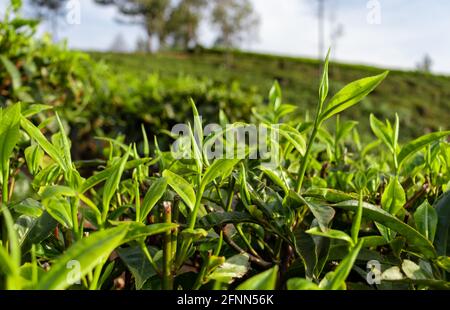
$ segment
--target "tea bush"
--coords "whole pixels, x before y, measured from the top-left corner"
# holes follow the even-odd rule
[[[98,150],[92,136],[115,136],[122,133],[132,142],[137,128],[140,132],[140,123],[145,123],[149,134],[155,134],[164,129],[169,129],[175,124],[183,121],[183,116],[189,112],[188,97],[194,98],[205,117],[216,118],[221,108],[236,119],[248,120],[252,107],[261,104],[262,99],[255,91],[245,91],[236,83],[230,86],[225,83],[218,83],[206,78],[201,79],[186,75],[162,79],[158,74],[150,74],[143,79],[131,73],[122,72],[117,74],[101,61],[93,60],[88,54],[69,50],[65,43],[53,44],[50,37],[46,36],[41,39],[36,39],[37,21],[23,18],[20,13],[20,5],[8,8],[0,27],[0,106],[6,106],[21,100],[24,106],[32,104],[43,104],[50,105],[63,116],[70,126],[70,136],[73,140],[82,141],[73,155],[77,158],[97,156]],[[42,120],[48,117],[45,112],[35,116]]]
[[[280,85],[275,83],[265,101],[253,90],[185,75],[170,78],[154,73],[143,79],[130,73],[114,74],[108,66],[93,61],[86,54],[68,51],[65,46],[52,44],[49,39],[33,39],[37,23],[20,17],[17,6],[9,9],[0,27],[0,175],[1,193],[0,222],[0,289],[167,289],[448,289],[450,268],[450,154],[449,131],[434,132],[401,144],[400,116],[392,112],[391,120],[380,120],[374,114],[367,118],[373,135],[361,135],[358,122],[341,119],[341,113],[360,103],[382,83],[387,72],[348,84],[333,96],[329,96],[328,57],[325,64],[318,94],[316,113],[311,117],[284,101]],[[272,133],[257,139],[277,155],[269,167],[265,156],[253,157],[255,150],[251,144],[234,146],[228,139],[228,132],[240,129],[246,130],[253,125]],[[177,123],[189,121],[187,136],[180,137],[168,131]],[[222,143],[229,152],[227,158],[211,159],[209,153]],[[215,131],[209,132],[203,127],[218,121]]]
[[[279,140],[267,135],[265,141],[279,156],[272,167],[265,166],[265,159],[250,159],[251,150],[247,145],[244,158],[239,158],[234,147],[231,158],[211,160],[207,155],[211,144],[223,141],[229,128],[244,128],[250,124],[235,123],[228,127],[226,113],[220,113],[221,130],[204,135],[203,125],[195,104],[191,102],[194,119],[188,137],[177,140],[186,158],[178,158],[174,152],[160,147],[157,139],[150,145],[146,131],[142,129],[142,149],[138,150],[136,143],[125,144],[119,139],[106,139],[105,157],[87,161],[72,160],[72,151],[78,141],[70,141],[62,119],[55,113],[52,122],[36,123],[35,114],[51,111],[50,106],[14,104],[0,112],[0,163],[2,191],[2,243],[0,247],[2,287],[9,289],[246,289],[447,289],[450,260],[448,244],[449,225],[450,145],[447,140],[450,131],[430,133],[402,145],[397,142],[400,134],[399,117],[384,122],[371,115],[370,122],[375,139],[360,141],[356,121],[340,121],[339,114],[357,104],[374,90],[386,77],[386,73],[352,82],[329,99],[328,62],[327,58],[319,91],[317,111],[312,120],[303,121],[296,107],[283,102],[281,89],[277,83],[271,89],[266,107],[252,110],[257,124],[278,134]],[[334,119],[335,129],[331,133],[323,125]],[[91,167],[89,175],[81,177],[80,170],[87,166]],[[44,128],[55,125],[59,129],[52,134]]]

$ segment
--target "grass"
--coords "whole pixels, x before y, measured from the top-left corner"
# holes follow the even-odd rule
[[[227,65],[226,57],[221,50],[202,50],[194,53],[178,52],[165,52],[152,55],[138,54],[91,53],[94,59],[103,60],[112,67],[113,71],[118,73],[126,71],[143,77],[152,72],[158,72],[163,77],[169,78],[181,75],[190,75],[200,78],[208,77],[215,81],[231,84],[237,80],[245,90],[252,89],[263,95],[271,86],[274,80],[278,80],[283,89],[284,100],[297,105],[302,109],[313,112],[317,98],[317,89],[320,78],[320,62],[311,59],[277,56],[240,52],[233,52],[231,62]],[[343,117],[360,121],[360,125],[365,132],[370,131],[367,115],[373,113],[380,118],[392,118],[393,113],[397,112],[402,115],[402,139],[416,137],[426,132],[438,130],[446,126],[450,117],[450,76],[439,76],[414,72],[392,70],[387,79],[387,83],[383,83],[364,104],[345,113]],[[367,66],[333,63],[330,71],[331,93],[335,92],[344,85],[359,77],[373,75],[382,71],[383,69]]]

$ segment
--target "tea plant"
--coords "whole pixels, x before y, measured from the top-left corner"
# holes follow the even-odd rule
[[[393,289],[447,289],[450,262],[448,244],[450,221],[450,145],[446,140],[450,131],[431,133],[403,145],[399,144],[399,117],[384,123],[372,115],[369,120],[376,140],[361,143],[356,122],[340,121],[339,114],[357,104],[374,90],[387,77],[386,73],[352,82],[328,100],[328,60],[327,56],[318,95],[317,111],[312,121],[302,116],[294,105],[284,104],[280,86],[276,82],[270,92],[267,107],[253,110],[254,117],[260,126],[276,133],[280,139],[265,136],[265,142],[278,152],[275,165],[267,166],[267,158],[251,159],[252,147],[244,146],[244,158],[239,157],[234,146],[228,158],[212,159],[207,154],[215,142],[227,142],[226,135],[230,129],[245,128],[251,124],[239,123],[229,124],[225,113],[220,113],[221,129],[211,133],[205,132],[195,104],[191,101],[194,120],[186,137],[178,138],[178,151],[186,155],[180,159],[174,150],[161,149],[157,138],[152,145],[142,127],[142,149],[136,143],[126,144],[120,139],[102,138],[104,159],[73,161],[72,154],[77,142],[69,140],[67,127],[56,112],[50,121],[39,123],[38,113],[51,111],[51,106],[17,103],[0,110],[1,232],[0,259],[2,288],[11,289],[267,289]],[[324,127],[335,118],[334,131]],[[47,128],[56,126],[55,134]]]

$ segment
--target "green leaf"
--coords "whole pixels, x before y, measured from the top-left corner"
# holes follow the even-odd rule
[[[309,280],[300,278],[292,278],[287,281],[287,289],[290,290],[320,290],[319,286]]]
[[[304,264],[305,268],[305,275],[309,278],[313,278],[315,269],[320,268],[318,265],[318,258],[317,252],[318,248],[315,241],[312,236],[308,234],[300,229],[296,229],[291,239],[295,240],[294,246],[297,253],[301,258]]]
[[[71,215],[71,207],[68,201],[64,198],[59,198],[53,197],[42,201],[48,213],[63,226],[70,229],[73,227],[73,223]]]
[[[128,230],[121,243],[127,243],[132,241],[159,234],[176,229],[178,226],[177,224],[163,223],[148,225],[147,226],[141,223],[133,222],[128,223],[124,222],[112,222],[118,224],[121,226],[127,226]]]
[[[33,244],[40,244],[44,240],[50,235],[57,225],[57,222],[48,212],[44,211],[41,216],[36,218],[25,215],[20,216],[16,221],[15,226],[18,234],[19,242],[21,249],[23,253],[27,253],[31,248]]]
[[[384,191],[382,197],[381,202],[382,208],[391,214],[396,215],[402,208],[406,202],[406,197],[405,192],[399,181],[397,177],[394,177],[389,183]]]
[[[104,181],[108,179],[115,169],[115,167],[110,167],[100,172],[99,172],[86,180],[81,186],[78,190],[80,193],[84,193],[93,187]],[[134,169],[142,165],[146,164],[151,165],[159,161],[159,158],[152,160],[148,158],[146,159],[133,160],[126,163],[125,167],[125,171]]]
[[[16,274],[19,272],[17,267],[14,262],[11,258],[8,253],[3,246],[0,246],[0,270],[4,275],[9,276],[13,275],[15,272]]]
[[[41,112],[48,110],[53,109],[53,107],[49,105],[37,104],[33,104],[29,106],[24,110],[22,112],[22,116],[26,118],[30,118],[30,117],[35,115]]]
[[[152,267],[140,246],[132,246],[134,247],[122,248],[118,249],[117,252],[121,260],[124,262],[128,269],[132,274],[135,281],[135,286],[137,290],[140,290],[148,279],[156,275],[156,271]],[[151,252],[151,247],[148,252]]]
[[[141,208],[141,216],[140,221],[143,222],[156,204],[161,198],[164,194],[166,190],[167,184],[167,180],[163,177],[164,178],[160,178],[153,183],[147,192],[144,198]]]
[[[66,165],[68,168],[72,167],[71,150],[71,146],[66,134],[65,129],[59,117],[58,113],[56,113],[56,117],[59,127],[61,135],[62,144],[64,157]]]
[[[438,220],[438,216],[436,210],[429,204],[426,199],[423,204],[419,206],[414,214],[414,218],[418,231],[424,235],[428,239],[432,242],[434,241]]]
[[[278,273],[278,266],[274,266],[274,267],[261,273],[257,275],[252,277],[241,284],[235,289],[239,290],[275,290],[276,286],[277,279]]]
[[[437,132],[425,135],[403,146],[397,158],[399,166],[407,159],[419,151],[426,146],[432,143],[450,135],[450,131],[445,131],[443,132]]]
[[[0,55],[0,59],[11,78],[14,91],[16,91],[22,86],[21,79],[21,75],[19,71],[15,65],[4,55]]]
[[[19,140],[20,136],[19,126],[20,116],[20,104],[16,104],[11,106],[4,110],[0,110],[0,172],[3,172],[8,167],[9,159],[15,147]]]
[[[450,191],[448,191],[439,198],[434,205],[438,216],[438,223],[436,231],[435,240],[434,244],[436,248],[437,254],[440,256],[450,256],[450,252],[448,248],[449,241],[450,227]]]
[[[397,232],[405,237],[410,244],[418,248],[422,254],[427,258],[436,258],[436,253],[432,243],[412,227],[404,223],[394,216],[388,213],[379,207],[368,203],[363,203],[363,217],[364,217],[379,223]],[[358,200],[352,200],[332,205],[333,207],[355,212],[356,212],[359,204]]]
[[[110,203],[118,188],[127,162],[130,154],[130,148],[118,163],[114,165],[114,169],[109,172],[111,172],[107,179],[107,180],[103,189],[102,206],[103,204],[103,220],[105,220],[110,206]]]
[[[41,199],[44,200],[49,199],[53,197],[64,197],[62,196],[69,197],[75,197],[76,193],[72,188],[65,186],[57,185],[53,185],[55,186],[48,186],[44,188],[40,194]]]
[[[235,165],[236,165],[242,160],[238,159],[218,159],[207,169],[201,183],[201,189],[205,189],[207,185],[214,181],[217,178],[221,176],[222,180],[228,177],[231,173]]]
[[[38,144],[64,171],[68,171],[68,167],[65,164],[64,158],[59,150],[49,142],[37,127],[33,125],[30,121],[23,117],[22,117],[20,122],[21,126],[28,134],[31,138],[35,140]]]
[[[250,267],[249,256],[246,254],[238,254],[229,258],[222,264],[213,271],[208,277],[209,279],[219,281],[223,283],[233,283],[234,279],[241,278],[249,271]]]
[[[323,233],[318,227],[314,227],[314,228],[307,230],[306,233],[317,236],[327,237],[328,238],[342,240],[349,243],[352,247],[354,244],[352,238],[347,234],[344,232],[337,230],[329,229]]]
[[[269,93],[269,102],[275,111],[278,109],[282,102],[282,93],[281,88],[278,82],[279,81],[275,81],[272,86]]]
[[[424,272],[420,267],[420,266],[409,260],[404,260],[402,264],[402,269],[405,274],[409,279],[416,280],[425,280],[428,278]]]
[[[354,121],[346,121],[340,126],[338,131],[336,134],[336,140],[339,141],[340,141],[350,134],[354,127],[358,125],[358,122]]]
[[[189,101],[191,105],[192,111],[193,109],[194,125],[194,135],[197,142],[200,143],[200,147],[203,143],[203,136],[204,138],[203,129],[203,125],[201,121],[201,118],[196,107],[194,100],[191,98],[190,97]]]
[[[35,175],[38,171],[42,162],[42,160],[44,156],[44,151],[37,145],[33,145],[27,148],[26,148],[24,152],[26,161],[27,163],[28,169],[32,175]]]
[[[301,195],[292,190],[288,192],[290,197],[300,205],[306,205],[310,210],[313,214],[317,220],[322,231],[326,231],[331,221],[335,215],[335,210],[327,205],[320,205],[316,202],[304,199]]]
[[[41,216],[44,210],[44,209],[41,204],[37,201],[31,198],[28,198],[24,200],[17,204],[16,204],[12,207],[14,211],[20,214],[26,215],[33,218],[37,218]]]
[[[71,285],[67,280],[70,275],[74,272],[69,266],[70,262],[77,262],[79,265],[79,276],[83,277],[109,256],[112,251],[120,245],[128,230],[128,226],[124,225],[119,227],[108,229],[91,234],[90,236],[82,239],[69,248],[52,266],[49,272],[44,275],[39,281],[37,288],[39,290],[62,290],[67,288]]]
[[[340,91],[332,98],[328,104],[326,109],[320,116],[320,123],[343,111],[358,103],[369,94],[385,79],[389,72],[383,72],[385,73],[376,76],[362,79],[349,84]]]
[[[379,120],[372,114],[370,116],[370,125],[372,130],[376,137],[382,141],[388,147],[392,154],[393,153],[395,152],[394,147],[393,148],[394,143],[392,139],[393,135],[393,131],[391,127],[387,125],[384,124]]]
[[[320,199],[322,199],[328,202],[335,203],[356,199],[358,199],[358,195],[352,194],[353,193],[348,193],[333,189],[323,188],[310,188],[302,195],[305,197],[310,197]]]
[[[319,89],[319,95],[320,105],[322,106],[326,99],[328,95],[329,87],[329,75],[328,77],[329,60],[331,52],[331,49],[329,49],[325,60],[324,65],[322,76]]]
[[[441,268],[448,272],[450,272],[450,257],[446,256],[440,256],[436,261],[437,265]]]
[[[171,188],[177,193],[190,209],[192,211],[195,205],[196,197],[194,190],[190,183],[189,183],[182,177],[168,170],[163,171],[163,176]]]
[[[355,247],[353,247],[349,254],[346,257],[339,265],[334,272],[333,276],[331,280],[326,283],[325,289],[331,290],[335,290],[339,289],[344,285],[347,278],[351,271],[361,249],[363,244],[363,240],[360,240]]]
[[[286,183],[279,174],[279,172],[269,168],[262,166],[257,167],[262,171],[271,179],[273,183],[280,187],[286,194],[289,193],[288,183],[287,185]]]

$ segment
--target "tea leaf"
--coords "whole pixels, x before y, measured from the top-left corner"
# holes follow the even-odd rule
[[[339,265],[335,271],[331,280],[326,283],[325,289],[332,290],[336,290],[343,286],[347,278],[351,271],[361,249],[363,244],[363,240],[360,240],[357,245],[353,248],[347,256]]]
[[[385,72],[379,75],[367,78],[362,79],[358,81],[351,83],[345,87],[334,96],[329,102],[325,110],[321,113],[320,118],[320,123],[343,111],[358,103],[375,89],[387,76],[389,72]]]
[[[167,186],[167,180],[163,177],[164,178],[160,178],[153,183],[147,192],[144,198],[141,208],[141,217],[140,221],[143,222],[156,204],[161,198],[164,194]]]
[[[22,117],[20,122],[21,126],[28,134],[31,138],[35,140],[38,144],[64,171],[68,171],[68,167],[65,164],[64,158],[58,149],[49,142],[37,127],[33,125],[30,121],[23,117]]]
[[[398,155],[398,160],[399,166],[407,159],[422,149],[426,146],[432,143],[450,135],[450,131],[445,131],[443,132],[439,132],[428,134],[408,143],[403,147]]]
[[[385,211],[381,208],[368,203],[363,203],[363,217],[364,217],[377,222],[393,230],[404,236],[410,244],[418,248],[425,257],[430,258],[436,257],[436,252],[431,242],[420,233],[411,227]],[[334,207],[356,212],[358,207],[359,201],[347,201],[332,205]]]
[[[406,202],[406,198],[404,190],[399,181],[397,177],[394,177],[389,183],[386,188],[382,195],[381,204],[384,210],[388,211],[390,214],[395,215],[400,211]]]
[[[235,165],[236,165],[242,160],[236,159],[218,159],[208,168],[202,180],[201,185],[201,189],[205,189],[207,185],[214,181],[216,178],[221,177],[223,181],[230,175]]]
[[[328,229],[327,231],[323,232],[316,227],[313,228],[308,230],[307,229],[306,233],[317,236],[328,237],[326,238],[336,239],[344,241],[348,243],[352,246],[354,245],[352,238],[347,234],[344,232],[338,230]]]
[[[163,176],[166,180],[169,185],[181,198],[192,211],[195,205],[196,197],[194,190],[190,183],[189,183],[182,177],[168,170],[163,171]]]
[[[61,256],[51,268],[39,281],[37,288],[39,290],[61,290],[67,288],[71,285],[67,280],[74,271],[69,267],[71,262],[76,262],[79,267],[80,277],[84,276],[109,256],[112,251],[120,245],[128,230],[128,226],[124,225],[119,227],[107,229],[102,231],[91,234],[90,236],[82,239],[69,248],[66,253]]]
[[[11,78],[13,88],[16,92],[22,85],[21,78],[21,75],[19,71],[15,65],[4,55],[0,55],[0,59]]]
[[[273,290],[276,288],[276,284],[278,275],[278,266],[276,266],[255,276],[247,280],[238,286],[235,290]]]
[[[131,149],[129,149],[118,163],[114,167],[114,169],[110,171],[110,175],[109,175],[104,187],[103,192],[102,204],[103,206],[103,220],[105,220],[107,216],[108,208],[109,210],[110,203],[115,193],[119,186],[120,181],[126,165],[129,155]]]
[[[436,210],[429,204],[426,199],[423,204],[419,206],[414,214],[414,218],[418,231],[424,235],[428,239],[433,243],[434,239],[438,222],[438,216]]]

